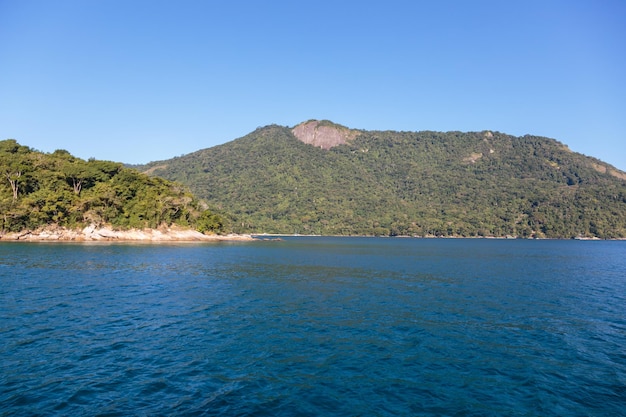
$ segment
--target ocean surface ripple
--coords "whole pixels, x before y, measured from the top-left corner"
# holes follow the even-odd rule
[[[197,244],[0,244],[0,416],[94,415],[103,416],[149,415],[362,416],[430,415],[487,416],[623,416],[626,404],[626,242],[288,237],[281,241]]]

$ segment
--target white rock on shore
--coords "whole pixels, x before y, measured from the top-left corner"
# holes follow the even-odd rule
[[[249,235],[207,235],[194,230],[180,228],[175,226],[166,228],[154,229],[145,229],[115,230],[109,227],[98,227],[91,225],[81,230],[68,229],[56,226],[49,226],[31,231],[30,230],[14,233],[0,234],[0,241],[145,241],[156,242],[179,241],[214,241],[231,240],[244,241],[255,240]]]

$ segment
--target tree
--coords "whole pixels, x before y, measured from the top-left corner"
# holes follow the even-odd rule
[[[80,195],[83,186],[90,184],[98,177],[99,172],[92,164],[74,160],[66,162],[62,168],[68,182],[72,186],[74,194]]]
[[[223,229],[223,219],[217,214],[213,213],[209,210],[205,210],[200,216],[197,221],[196,229],[202,233],[212,232],[214,233],[219,231]]]
[[[13,196],[13,201],[17,200],[19,187],[19,180],[22,174],[21,169],[17,168],[16,169],[5,171],[4,174],[10,184],[12,190]]]
[[[30,148],[19,145],[14,139],[10,139],[0,142],[0,159],[5,161],[2,168],[2,173],[9,183],[12,191],[13,198],[13,202],[17,201],[21,178],[28,165],[27,155],[31,152]]]

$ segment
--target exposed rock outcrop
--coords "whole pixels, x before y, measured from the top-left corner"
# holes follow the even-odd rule
[[[311,120],[300,124],[293,128],[292,133],[302,142],[327,150],[335,146],[347,143],[355,138],[359,132],[327,121]]]
[[[149,242],[188,241],[211,241],[234,240],[245,241],[254,239],[249,235],[207,235],[194,230],[178,228],[176,227],[157,229],[146,229],[114,230],[109,227],[97,227],[92,225],[80,230],[76,230],[63,228],[56,226],[48,226],[44,228],[31,231],[25,231],[14,233],[8,233],[0,236],[0,241],[139,241]]]

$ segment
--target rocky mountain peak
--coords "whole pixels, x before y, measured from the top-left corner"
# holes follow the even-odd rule
[[[297,125],[292,129],[292,133],[302,142],[327,150],[335,146],[347,143],[352,140],[358,135],[358,131],[327,121],[310,120]]]

